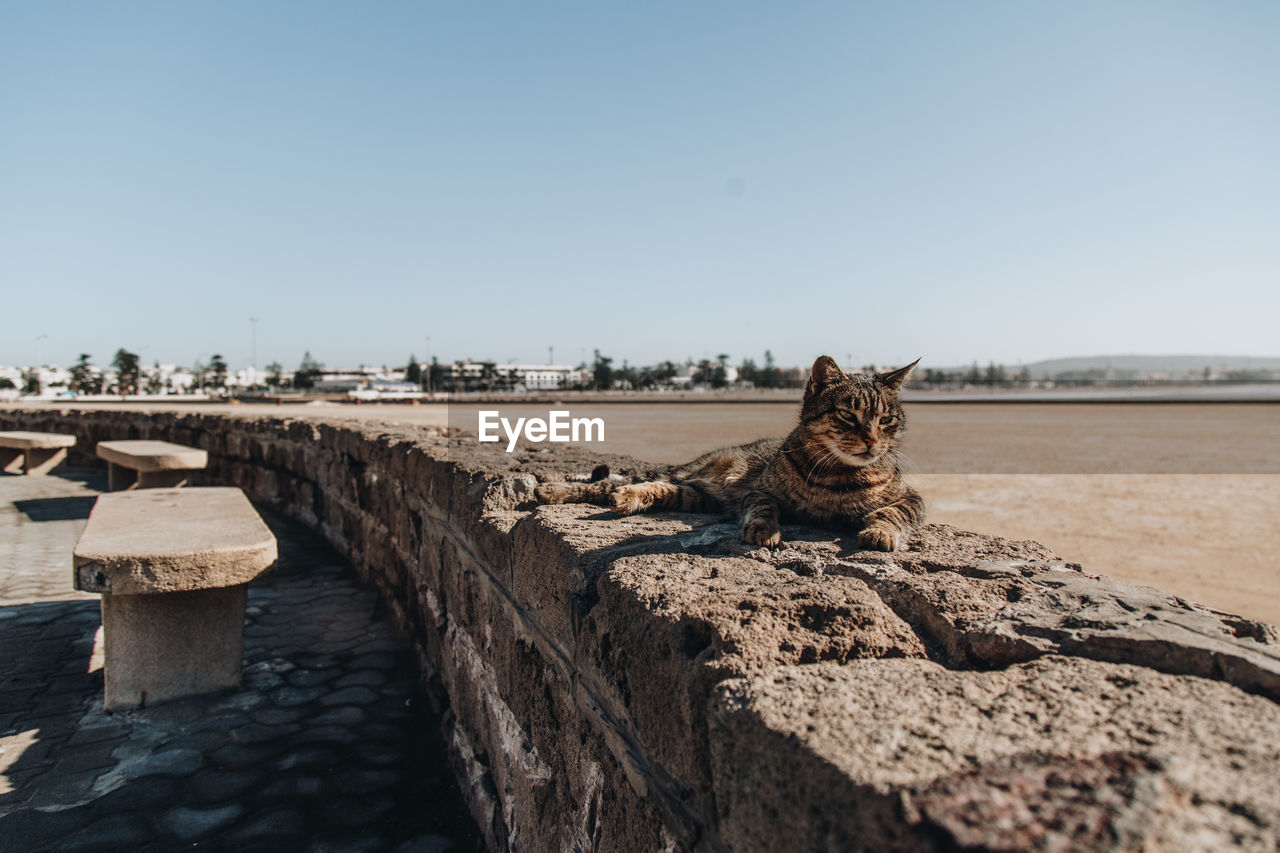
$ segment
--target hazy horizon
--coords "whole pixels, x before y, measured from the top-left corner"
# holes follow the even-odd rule
[[[1280,356],[1251,356],[1225,353],[1213,354],[1178,353],[1154,354],[1117,354],[1065,356],[1028,362],[983,362],[975,360],[952,364],[921,361],[919,367],[948,371],[964,370],[975,364],[983,368],[992,363],[1007,368],[1027,368],[1035,371],[1046,370],[1067,371],[1106,366],[1118,369],[1195,370],[1204,367],[1239,369],[1280,369]],[[401,370],[407,367],[409,358],[388,362],[359,361],[348,363],[328,363],[315,352],[306,351],[327,370],[337,370],[381,367],[391,370]],[[632,368],[653,367],[668,361],[680,365],[700,362],[701,358],[683,356],[660,359],[654,362],[627,362]],[[441,364],[459,361],[536,364],[550,364],[544,360],[504,362],[500,359],[478,356],[446,360],[440,359]],[[764,366],[763,353],[755,355],[747,353],[741,356],[731,354],[727,364],[737,366],[751,358],[759,368]],[[870,363],[826,352],[847,369],[859,369]],[[197,364],[161,359],[140,359],[141,365],[150,367],[153,363],[192,368]],[[105,357],[91,357],[90,364],[101,369],[110,369],[113,352]],[[594,356],[589,352],[585,361],[556,359],[556,364],[574,366],[584,363],[590,367]],[[784,369],[809,366],[813,359],[795,363],[776,362],[777,367]],[[45,361],[42,366],[68,368],[78,361],[78,357],[68,362]],[[251,366],[247,359],[244,363],[228,362],[228,368],[234,372]],[[284,373],[292,373],[299,365],[279,362]],[[610,358],[616,369],[625,362],[601,351],[602,356]],[[30,368],[34,365],[0,363],[0,367]],[[258,369],[265,372],[270,362],[264,364],[259,358]],[[719,353],[706,357],[714,363]],[[886,367],[888,363],[876,362],[878,367]],[[430,360],[415,359],[422,365]]]
[[[0,341],[0,364],[71,363],[84,351],[102,365],[122,346],[152,361],[191,365],[219,352],[232,366],[249,364],[256,322],[257,363],[296,366],[306,351],[329,366],[479,358],[577,363],[598,349],[621,365],[730,354],[734,362],[772,350],[779,365],[807,364],[820,352],[857,363],[1017,364],[1090,352],[1273,354],[1280,285],[1280,51],[1280,6],[1271,3],[1089,2],[1060,7],[1009,3],[833,4],[451,5],[387,2],[368,7],[235,1],[215,4],[0,4],[0,277],[13,321]]]

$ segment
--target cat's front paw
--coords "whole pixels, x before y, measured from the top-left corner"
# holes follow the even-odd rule
[[[893,530],[882,527],[868,527],[860,532],[858,536],[858,544],[861,549],[868,550],[875,550],[888,552],[896,550],[898,543],[898,534]]]
[[[753,519],[744,524],[742,536],[747,543],[758,546],[773,547],[779,545],[781,541],[781,532],[777,524],[771,521],[762,519]]]

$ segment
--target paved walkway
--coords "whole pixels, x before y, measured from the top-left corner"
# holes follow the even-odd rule
[[[245,686],[238,692],[111,714],[103,712],[98,599],[72,591],[71,551],[105,478],[93,471],[46,477],[0,477],[0,851],[176,850],[195,846],[211,850],[468,851],[483,849],[443,758],[438,720],[416,686],[416,669],[377,610],[376,596],[359,586],[350,567],[312,532],[279,517],[263,514],[280,542],[280,564],[250,586],[245,634]]]

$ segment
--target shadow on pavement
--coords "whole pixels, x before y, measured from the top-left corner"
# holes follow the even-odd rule
[[[75,497],[59,497],[13,501],[14,507],[20,512],[27,516],[29,520],[38,522],[78,520],[87,519],[96,500],[96,496],[79,496]]]

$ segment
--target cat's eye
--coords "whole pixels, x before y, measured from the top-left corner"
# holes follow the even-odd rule
[[[880,425],[883,427],[890,427],[896,424],[897,418],[892,415],[885,415],[880,420]]]

